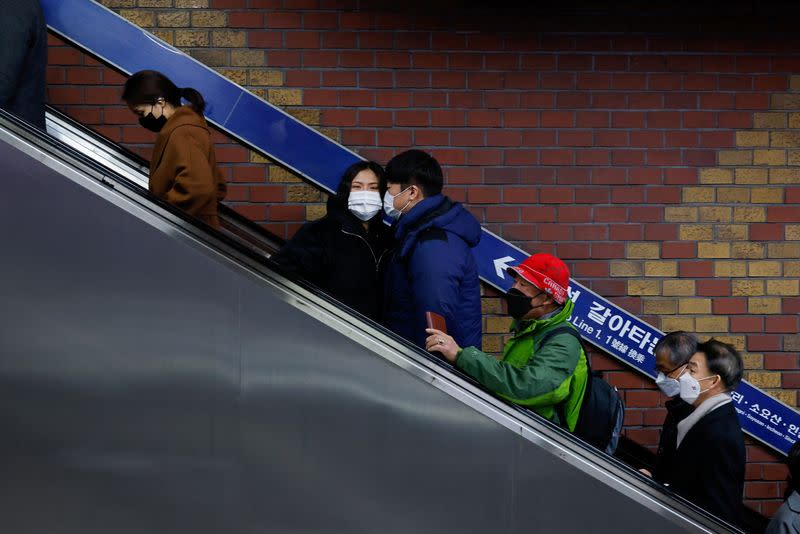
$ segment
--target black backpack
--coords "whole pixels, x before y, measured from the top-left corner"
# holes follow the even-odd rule
[[[608,454],[613,454],[616,448],[624,418],[624,404],[615,388],[602,379],[600,372],[592,372],[587,355],[586,361],[588,374],[587,383],[578,418],[573,434]],[[537,346],[542,347],[550,338],[560,334],[566,334],[575,337],[583,349],[583,343],[580,336],[576,330],[570,326],[564,325],[547,332]],[[566,422],[563,403],[556,406],[556,412],[562,425]]]

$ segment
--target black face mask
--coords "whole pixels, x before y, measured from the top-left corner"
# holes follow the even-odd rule
[[[532,297],[527,296],[516,288],[510,288],[505,297],[506,298],[508,314],[512,317],[518,320],[525,316],[533,307],[531,304]]]
[[[163,128],[167,121],[167,118],[162,114],[160,117],[156,118],[151,111],[148,115],[144,116],[139,119],[139,124],[146,129],[156,133],[160,132]]]
[[[545,304],[542,304],[535,306],[530,305],[532,300],[545,292],[540,292],[533,296],[528,296],[516,288],[510,288],[505,296],[507,303],[508,314],[515,319],[520,320],[530,311],[545,306]]]

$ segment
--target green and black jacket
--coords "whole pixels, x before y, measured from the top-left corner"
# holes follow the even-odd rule
[[[553,335],[543,346],[538,346],[547,332],[568,323],[574,304],[568,300],[564,308],[555,315],[542,320],[515,322],[512,326],[513,337],[506,343],[501,361],[473,347],[468,347],[460,351],[456,363],[457,367],[474,378],[485,387],[508,400],[529,408],[544,417],[573,431],[577,422],[588,378],[585,354],[579,341],[573,336],[566,333]],[[557,412],[563,413],[566,421],[560,421]],[[560,403],[564,411],[555,409]]]

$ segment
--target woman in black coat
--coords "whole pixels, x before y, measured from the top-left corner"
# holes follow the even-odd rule
[[[387,187],[382,167],[375,162],[361,161],[352,165],[345,171],[335,196],[331,196],[327,203],[327,214],[321,219],[305,224],[295,235],[272,259],[285,269],[298,274],[353,309],[374,320],[380,320],[384,267],[392,240],[390,228],[383,222],[382,199]]]

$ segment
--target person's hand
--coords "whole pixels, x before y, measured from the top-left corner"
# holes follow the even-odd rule
[[[437,329],[428,328],[426,331],[429,335],[426,341],[426,349],[430,352],[438,352],[447,360],[451,363],[455,363],[458,353],[461,349],[457,344],[452,337]]]
[[[649,470],[643,468],[638,470],[638,471],[648,477],[652,478],[652,474]]]

